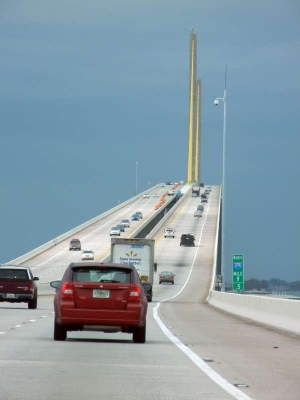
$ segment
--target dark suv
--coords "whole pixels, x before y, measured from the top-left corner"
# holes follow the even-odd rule
[[[70,241],[69,248],[70,252],[72,250],[79,250],[80,252],[81,248],[81,243],[79,239],[74,238]]]
[[[193,235],[187,234],[183,234],[181,235],[180,246],[194,246],[195,238]]]
[[[133,265],[93,262],[71,263],[67,268],[61,281],[54,281],[50,283],[51,287],[56,288],[54,303],[55,316],[54,323],[54,340],[62,341],[66,339],[68,331],[86,331],[119,332],[132,333],[134,343],[145,343],[146,337],[146,317],[148,305],[145,291],[141,283],[138,273]]]
[[[146,295],[148,302],[152,302],[153,292],[153,287],[151,282],[149,281],[141,281],[141,283],[144,288],[146,292]]]
[[[25,266],[3,265],[0,268],[0,302],[4,302],[19,303],[23,302],[28,303],[28,309],[37,309],[37,301],[38,291],[36,281],[40,279],[37,277],[33,277],[31,270]]]

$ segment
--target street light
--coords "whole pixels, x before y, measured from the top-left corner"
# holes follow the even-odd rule
[[[213,105],[219,105],[219,101],[222,101],[224,106],[223,132],[223,153],[222,160],[223,158],[222,167],[222,190],[221,194],[222,198],[222,233],[221,256],[221,275],[222,279],[221,284],[221,291],[225,293],[225,196],[225,167],[226,145],[226,104],[227,100],[226,93],[227,68],[227,67],[226,63],[225,76],[225,81],[224,96],[221,98],[216,98]]]
[[[136,163],[136,177],[135,192],[136,196],[138,193],[137,181],[138,179],[138,166],[139,162],[137,160]]]

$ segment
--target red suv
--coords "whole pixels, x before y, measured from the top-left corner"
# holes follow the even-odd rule
[[[85,330],[89,331],[118,332],[133,333],[133,342],[138,343],[146,343],[146,317],[148,304],[145,291],[141,284],[139,276],[134,266],[130,265],[90,262],[83,263],[71,263],[66,270],[61,281],[54,281],[50,283],[51,287],[56,288],[56,293],[54,299],[55,318],[54,323],[54,340],[64,341],[67,337],[67,331],[80,331]]]
[[[27,266],[2,265],[0,268],[0,302],[4,302],[19,303],[23,302],[28,303],[28,309],[37,309],[37,303],[38,291],[36,281],[40,279],[33,276],[31,271]]]

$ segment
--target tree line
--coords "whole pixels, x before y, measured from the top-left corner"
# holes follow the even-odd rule
[[[262,280],[254,279],[244,280],[244,290],[269,290],[273,289],[284,288],[284,290],[296,290],[294,291],[300,290],[300,281],[287,282],[284,280],[278,279]]]

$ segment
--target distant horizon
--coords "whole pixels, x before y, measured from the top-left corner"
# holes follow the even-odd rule
[[[136,161],[138,165],[137,191],[146,190],[149,185],[166,179],[187,180],[189,99],[189,36],[193,27],[197,33],[197,70],[202,82],[201,115],[200,181],[217,186],[222,182],[223,152],[223,104],[214,105],[214,99],[223,97],[225,68],[227,64],[226,192],[225,277],[230,275],[232,253],[245,254],[245,272],[251,276],[264,277],[277,276],[282,279],[300,280],[299,260],[290,251],[298,248],[300,214],[298,177],[300,169],[299,149],[300,145],[300,82],[299,78],[300,62],[300,10],[298,2],[279,0],[268,5],[256,0],[248,2],[209,0],[183,2],[163,0],[154,5],[143,2],[107,2],[70,0],[46,2],[28,0],[24,2],[2,2],[0,17],[1,52],[0,69],[0,121],[1,137],[0,180],[1,260],[10,260],[35,248],[133,196],[136,188]]]

